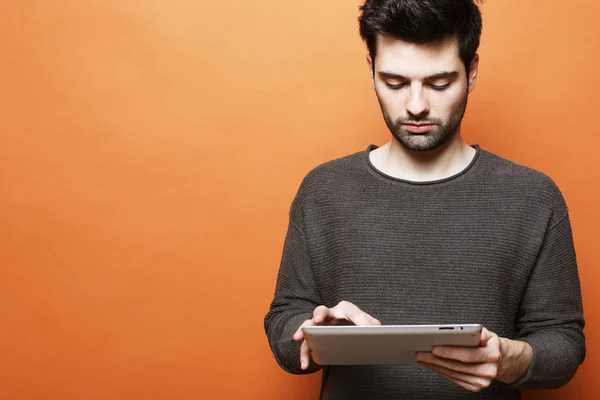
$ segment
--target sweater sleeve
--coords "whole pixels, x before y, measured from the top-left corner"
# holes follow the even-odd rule
[[[314,310],[321,302],[311,267],[309,250],[306,238],[300,226],[294,222],[294,206],[293,204],[288,230],[286,237],[274,296],[269,311],[264,320],[265,329],[271,349],[277,362],[285,371],[295,374],[313,373],[322,368],[311,360],[308,369],[303,371],[300,366],[300,342],[295,342],[292,337],[294,333],[304,321],[311,318]]]
[[[585,357],[586,349],[583,331],[584,323],[581,292],[569,214],[565,212],[564,216],[548,228],[544,241],[523,297],[517,324],[517,339],[529,343],[533,350],[533,357],[529,370],[523,378],[512,385],[522,389],[551,389],[565,385],[572,378]]]

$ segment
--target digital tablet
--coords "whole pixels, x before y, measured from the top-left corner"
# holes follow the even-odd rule
[[[415,364],[415,352],[430,352],[433,346],[439,345],[473,347],[478,346],[480,342],[482,326],[478,324],[458,324],[454,325],[398,325],[376,326],[307,326],[302,328],[314,361],[321,365],[364,365]]]

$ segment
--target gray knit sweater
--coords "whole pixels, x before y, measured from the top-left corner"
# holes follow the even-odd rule
[[[500,336],[529,342],[533,349],[533,361],[526,376],[511,386],[496,382],[480,393],[470,393],[425,368],[417,366],[332,366],[323,368],[322,399],[519,399],[519,388],[555,388],[571,380],[585,356],[584,323],[579,279],[568,211],[559,189],[547,176],[499,157],[476,146],[476,156],[464,171],[447,179],[422,183],[404,181],[382,174],[369,162],[369,152],[376,147],[371,145],[367,150],[323,164],[306,175],[293,202],[274,298],[264,322],[270,346],[280,367],[291,373],[312,373],[322,368],[312,362],[308,371],[300,371],[299,344],[292,340],[293,333],[318,305],[334,306],[342,300],[351,302],[385,324],[427,324],[480,323]]]

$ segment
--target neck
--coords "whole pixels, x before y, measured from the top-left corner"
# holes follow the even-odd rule
[[[439,148],[429,151],[414,151],[406,148],[394,138],[389,142],[370,153],[371,161],[375,167],[384,173],[399,179],[421,182],[444,179],[459,173],[469,165],[473,158],[476,151],[462,139],[460,132],[456,132],[452,139]]]

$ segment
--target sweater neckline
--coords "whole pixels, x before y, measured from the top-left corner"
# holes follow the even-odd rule
[[[370,171],[375,173],[379,177],[390,181],[404,184],[412,186],[429,186],[447,183],[461,177],[469,172],[477,162],[482,151],[479,145],[475,144],[471,146],[477,151],[470,163],[461,171],[448,177],[442,179],[429,181],[413,181],[394,177],[383,172],[376,167],[371,161],[369,156],[370,152],[380,147],[371,143],[363,153],[363,158],[367,165]]]

